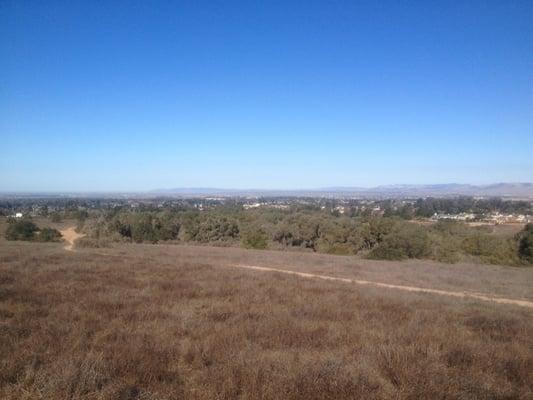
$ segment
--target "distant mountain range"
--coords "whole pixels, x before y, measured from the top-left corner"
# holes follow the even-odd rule
[[[515,199],[533,199],[533,183],[499,183],[487,185],[476,185],[451,183],[449,184],[406,185],[387,185],[368,188],[360,187],[329,187],[314,189],[286,190],[266,189],[233,189],[201,187],[197,188],[180,188],[158,189],[149,191],[111,192],[104,191],[68,192],[30,192],[0,191],[0,198],[38,198],[47,197],[54,198],[58,197],[73,198],[128,198],[135,199],[165,197],[182,197],[186,198],[197,197],[315,197],[342,198],[367,198],[372,199],[395,198],[442,197],[468,196],[473,197],[499,197]]]
[[[374,198],[391,197],[442,197],[465,196],[525,198],[533,198],[533,183],[499,183],[487,185],[475,185],[450,183],[452,184],[404,185],[386,185],[369,188],[357,187],[330,187],[315,189],[291,190],[234,189],[210,188],[187,188],[157,189],[149,193],[153,195],[196,196],[311,196],[338,197],[370,197]]]

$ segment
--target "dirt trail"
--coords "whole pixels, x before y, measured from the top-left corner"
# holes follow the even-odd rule
[[[471,298],[484,301],[489,301],[498,303],[516,305],[531,308],[533,308],[533,302],[531,301],[511,299],[498,297],[494,297],[489,294],[465,291],[459,292],[450,291],[417,287],[400,285],[396,285],[370,281],[328,276],[273,268],[256,266],[240,265],[232,265],[234,267],[267,272],[275,272],[289,274],[307,278],[314,278],[363,285],[414,292],[430,293],[461,298]]]
[[[266,272],[274,272],[292,275],[307,278],[319,279],[361,285],[412,292],[435,294],[459,298],[469,298],[478,300],[519,306],[533,309],[533,301],[506,298],[495,296],[489,293],[484,293],[468,291],[452,291],[403,285],[397,285],[380,282],[354,279],[338,277],[287,270],[275,268],[247,265],[226,264],[225,267],[238,268]],[[79,234],[72,227],[60,232],[69,245],[65,246],[66,250],[73,251],[73,245],[75,240],[86,235]],[[126,257],[122,254],[112,254],[105,252],[101,252],[89,251],[92,254],[109,257]]]
[[[73,251],[73,247],[75,240],[84,236],[86,235],[82,234],[76,232],[74,227],[70,227],[68,228],[60,231],[63,237],[67,243],[64,249],[69,251]]]

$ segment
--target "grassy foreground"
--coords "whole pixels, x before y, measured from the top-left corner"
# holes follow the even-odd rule
[[[288,253],[255,252],[238,249],[212,249],[205,247],[128,245],[113,249],[65,252],[62,245],[0,241],[0,399],[31,399],[38,398],[81,399],[388,399],[450,398],[530,399],[533,395],[533,310],[519,307],[370,288],[271,273],[263,273],[223,267],[232,263],[290,264],[294,269],[420,284],[442,288],[468,289],[531,298],[532,270],[466,265],[439,271],[439,264],[380,263],[351,265],[348,258]]]

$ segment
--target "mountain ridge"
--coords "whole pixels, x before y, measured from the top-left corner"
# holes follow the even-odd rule
[[[500,182],[491,184],[481,185],[452,183],[442,184],[405,184],[383,185],[372,187],[346,186],[338,186],[309,189],[257,189],[211,188],[206,187],[202,188],[178,188],[156,189],[148,192],[152,194],[213,195],[248,195],[252,194],[300,196],[325,195],[364,196],[401,196],[405,197],[414,196],[461,196],[528,197],[533,197],[533,183],[529,182],[508,183]]]

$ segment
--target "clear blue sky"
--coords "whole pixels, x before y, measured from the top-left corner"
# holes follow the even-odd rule
[[[63,190],[146,190],[165,187],[310,188],[329,186],[368,186],[403,183],[479,183],[533,181],[533,1],[296,1],[207,1],[1,1],[0,9],[0,191]]]

